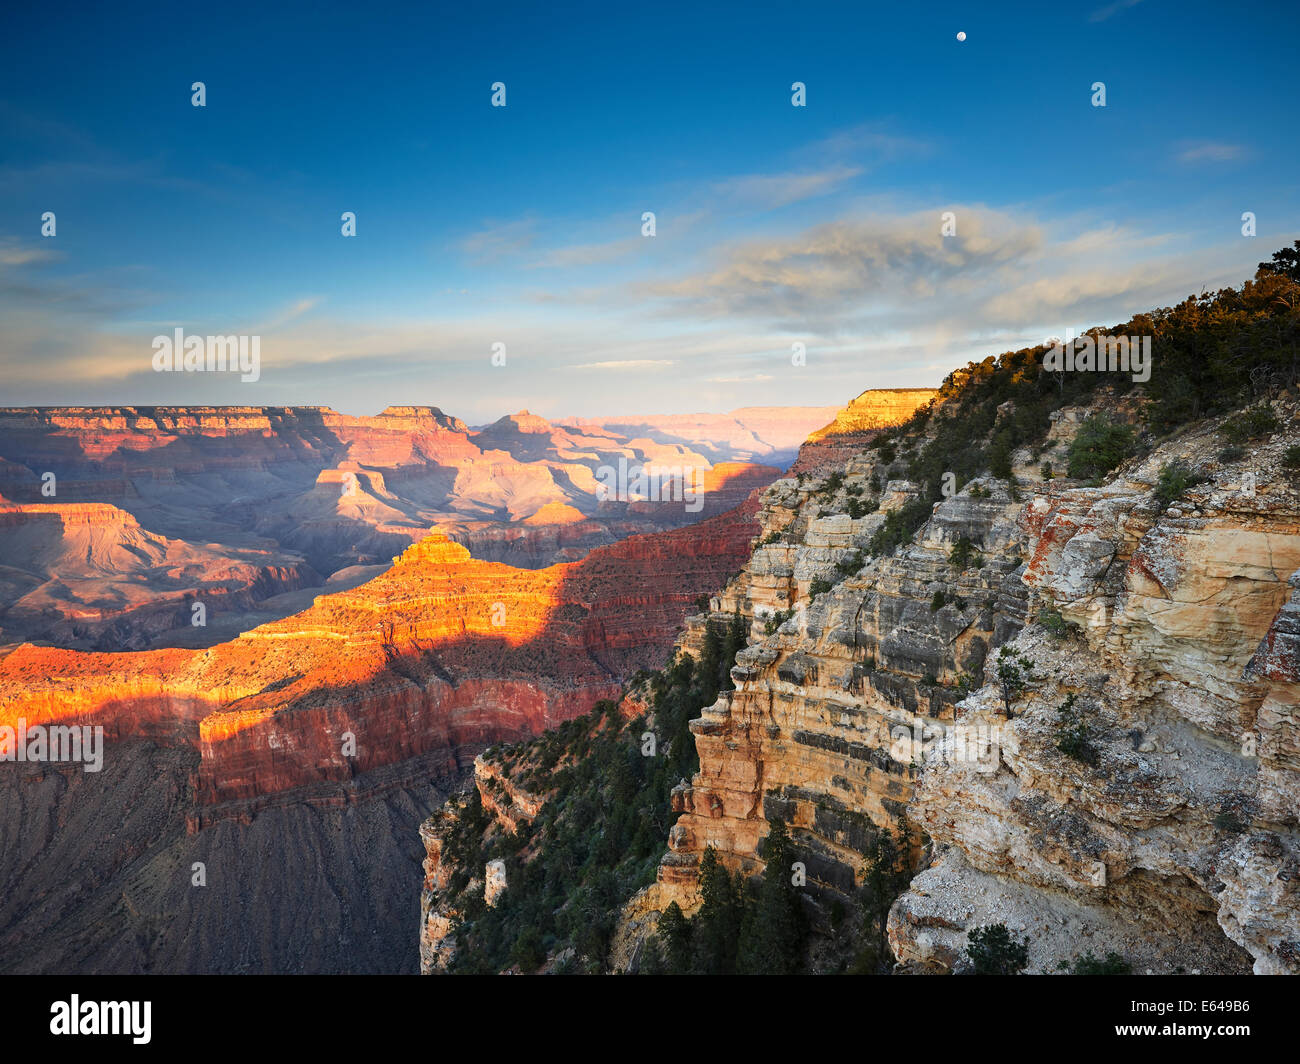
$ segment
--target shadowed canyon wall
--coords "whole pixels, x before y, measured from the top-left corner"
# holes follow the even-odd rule
[[[600,698],[616,696],[630,671],[663,663],[683,616],[700,595],[715,591],[746,559],[755,529],[753,503],[685,528],[633,537],[591,551],[580,561],[530,571],[474,559],[463,545],[433,534],[410,546],[380,575],[352,589],[319,596],[308,609],[208,649],[102,654],[20,644],[0,656],[0,726],[101,725],[107,742],[102,773],[60,764],[0,762],[3,908],[0,912],[5,971],[413,971],[416,949],[399,927],[410,927],[415,905],[413,880],[402,871],[419,865],[415,826],[464,775],[476,754],[491,742],[528,735],[585,712]],[[196,863],[203,865],[206,885],[191,883]]]

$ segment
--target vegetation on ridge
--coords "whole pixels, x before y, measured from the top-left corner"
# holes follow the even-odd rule
[[[533,972],[548,957],[565,956],[565,971],[606,972],[610,942],[618,912],[626,899],[653,880],[672,821],[669,797],[672,787],[698,770],[698,757],[687,724],[731,685],[728,672],[737,651],[745,645],[745,627],[737,615],[726,626],[713,621],[706,629],[700,661],[682,653],[665,670],[633,678],[649,690],[653,712],[625,721],[616,702],[602,701],[588,714],[533,739],[495,749],[491,754],[529,793],[549,796],[537,818],[512,835],[499,832],[475,789],[444,844],[444,858],[456,872],[441,901],[461,915],[452,972],[498,972],[515,965]],[[491,908],[484,903],[481,879],[487,862],[505,860],[507,887]]]
[[[1176,306],[1142,314],[1102,332],[1107,335],[1152,336],[1151,380],[1137,385],[1126,372],[1080,372],[1053,374],[1044,368],[1045,345],[988,357],[948,376],[933,403],[918,410],[908,422],[877,437],[871,445],[885,464],[912,450],[906,475],[921,486],[921,496],[889,514],[869,545],[871,555],[886,554],[910,540],[941,498],[945,473],[954,473],[958,489],[985,472],[1009,480],[1015,449],[1042,444],[1051,425],[1051,414],[1062,407],[1087,405],[1102,388],[1119,398],[1137,390],[1145,397],[1145,431],[1160,436],[1203,417],[1250,408],[1224,425],[1229,443],[1241,443],[1277,429],[1276,419],[1265,404],[1270,397],[1300,384],[1300,243],[1280,251],[1242,286],[1188,297]],[[1070,476],[1100,477],[1117,466],[1138,442],[1131,430],[1101,415],[1087,421],[1070,455]]]

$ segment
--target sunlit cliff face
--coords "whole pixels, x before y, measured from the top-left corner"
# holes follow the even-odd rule
[[[456,749],[531,734],[585,712],[600,698],[617,697],[623,677],[635,669],[661,664],[682,619],[700,594],[716,590],[746,557],[754,530],[752,505],[680,530],[630,538],[593,551],[582,560],[533,571],[474,559],[466,548],[437,533],[411,546],[382,575],[354,589],[318,597],[309,609],[206,650],[171,650],[126,654],[93,654],[23,644],[0,660],[0,725],[82,722],[103,724],[110,742],[138,734],[197,747],[200,755],[196,792],[201,805],[256,798],[318,780],[348,780],[375,768],[443,749],[448,772],[457,768]]]

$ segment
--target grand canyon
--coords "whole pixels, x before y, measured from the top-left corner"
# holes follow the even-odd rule
[[[755,527],[758,490],[788,465],[798,441],[835,411],[789,408],[617,426],[556,427],[523,411],[475,431],[434,409],[394,409],[360,420],[321,410],[42,409],[2,411],[6,602],[0,668],[4,726],[100,725],[109,745],[102,774],[81,773],[56,764],[5,765],[6,844],[4,934],[7,964],[17,970],[204,971],[413,971],[412,891],[419,817],[460,784],[475,755],[491,742],[535,734],[615,696],[633,670],[661,665],[683,615],[743,565]],[[620,463],[688,471],[700,505],[600,493],[593,474]],[[291,931],[296,921],[318,920],[322,907],[338,911],[339,935]],[[69,843],[101,832],[115,840],[110,852]],[[259,909],[263,915],[232,936],[231,913]],[[203,863],[209,887],[194,895],[187,868]]]
[[[411,5],[360,11],[326,0],[307,9],[63,5],[5,11],[0,97],[0,958],[11,1056],[127,1044],[247,1052],[250,1036],[306,1054],[385,1053],[397,1020],[435,1016],[441,1041],[472,1030],[480,1054],[518,1031],[612,1044],[590,1017],[646,1012],[698,1045],[734,1026],[716,980],[686,1009],[679,976],[783,976],[784,1009],[750,1014],[754,1030],[824,1035],[839,992],[866,1001],[870,1045],[892,1055],[1150,1039],[1246,1039],[1287,1025],[1284,975],[1300,975],[1300,214],[1295,195],[1294,4],[927,5]]]
[[[1297,621],[1300,532],[1294,370],[1266,352],[1269,397],[1188,419],[1163,398],[1112,374],[1054,382],[1045,346],[972,363],[934,389],[867,390],[840,408],[738,409],[727,415],[552,423],[523,411],[476,429],[434,408],[391,408],[369,419],[319,409],[41,408],[0,410],[6,554],[0,728],[103,728],[102,770],[40,759],[4,763],[2,937],[8,971],[203,972],[661,971],[676,927],[710,926],[709,876],[768,882],[774,836],[799,872],[800,969],[961,971],[969,932],[992,925],[1023,937],[1027,964],[1044,971],[1105,957],[1125,970],[1270,973],[1297,971]],[[576,780],[601,779],[603,811],[637,827],[637,841],[597,850],[538,900],[573,832],[606,839],[611,825],[573,820],[589,796]],[[692,494],[603,489],[617,465],[689,477]],[[1265,271],[1221,300],[1249,310],[1300,282]],[[614,886],[580,936],[566,919],[599,874]],[[1158,326],[1172,360],[1198,329],[1185,303]],[[630,756],[642,783],[629,796],[618,762]],[[864,893],[884,871],[896,877],[887,898]],[[1248,345],[1261,326],[1248,316],[1234,333]],[[553,905],[546,931],[520,918]]]

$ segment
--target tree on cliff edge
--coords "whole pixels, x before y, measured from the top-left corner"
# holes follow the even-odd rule
[[[888,914],[896,898],[909,886],[913,873],[913,842],[911,830],[901,812],[897,819],[897,836],[887,828],[878,829],[865,857],[861,894],[863,942],[854,965],[855,974],[869,974],[888,970],[893,961],[887,939]]]
[[[702,900],[702,906],[694,921],[695,957],[694,970],[700,974],[733,974],[736,970],[738,944],[742,920],[742,904],[740,891],[718,859],[715,849],[710,846],[706,850],[700,866],[699,878]]]
[[[740,971],[746,974],[799,974],[803,969],[808,926],[798,892],[792,883],[791,868],[793,856],[785,823],[779,819],[773,821],[764,845],[766,864],[753,906],[747,907],[738,950]]]
[[[1300,240],[1296,240],[1292,248],[1285,247],[1273,253],[1271,262],[1260,262],[1257,268],[1265,273],[1279,274],[1290,278],[1295,281],[1300,281]]]
[[[657,927],[657,942],[662,960],[664,974],[675,975],[687,974],[690,969],[692,934],[692,927],[675,900],[669,904],[660,918]]]

